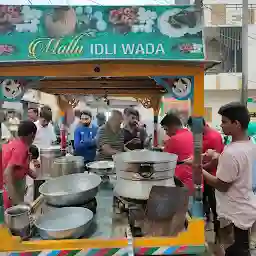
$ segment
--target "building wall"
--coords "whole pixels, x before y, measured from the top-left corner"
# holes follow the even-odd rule
[[[207,108],[211,108],[212,116],[212,122],[209,124],[215,127],[219,127],[221,120],[220,116],[218,114],[218,109],[223,105],[230,102],[235,101],[239,101],[240,99],[240,92],[237,90],[227,90],[219,91],[207,90],[209,91],[205,91],[205,107]],[[255,97],[256,99],[256,90],[249,90],[248,94],[250,98],[251,97]],[[251,106],[249,104],[248,107],[250,111]]]
[[[204,1],[204,16],[205,26],[241,26],[242,22],[242,1],[236,0],[232,0],[234,1],[230,2],[227,0],[206,0],[208,1]],[[256,24],[256,4],[255,0],[251,0],[250,2],[249,0],[249,21],[248,19],[249,24]]]
[[[250,87],[256,89],[256,25],[250,25],[248,29],[249,36],[248,41],[248,65],[249,81]]]
[[[215,3],[220,4],[242,4],[242,0],[231,0],[233,1],[225,0],[217,0],[219,1],[213,0],[204,0],[204,2],[203,0],[204,4],[217,4]],[[255,0],[248,0],[248,3],[251,4],[256,4]]]

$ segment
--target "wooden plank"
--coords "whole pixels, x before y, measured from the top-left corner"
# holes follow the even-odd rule
[[[94,77],[76,76],[77,77],[71,76],[73,77],[47,77],[42,81],[59,81],[57,82],[64,81],[83,81],[87,82],[90,81],[109,82],[115,81],[116,82],[135,82],[133,81],[144,82],[149,81],[154,82],[154,80],[148,77],[139,76],[133,77],[112,77],[108,76],[106,77],[92,76]]]
[[[90,94],[99,95],[104,95],[106,94],[115,96],[116,95],[128,95],[126,96],[133,95],[161,95],[165,93],[157,89],[125,89],[119,88],[118,90],[116,89],[112,89],[108,90],[100,89],[94,88],[96,89],[68,89],[66,88],[62,90],[58,89],[50,88],[46,88],[48,89],[42,89],[43,92],[57,95],[60,94],[69,94],[76,95],[74,94],[83,95],[92,95]]]
[[[101,64],[87,63],[68,63],[70,64],[64,62],[56,64],[52,64],[48,63],[39,65],[34,63],[28,64],[21,64],[18,66],[13,64],[12,66],[0,66],[0,72],[2,76],[41,76],[64,77],[85,76],[92,77],[101,76],[99,77],[110,76],[117,77],[124,76],[128,77],[143,76],[168,76],[176,75],[174,76],[195,75],[202,69],[198,66],[194,66],[186,64],[182,64],[171,62],[158,62],[145,64],[145,61],[143,64],[138,62],[120,63],[116,61],[110,61],[108,62],[102,62]]]
[[[92,81],[43,81],[39,82],[39,88],[45,89],[46,88],[73,88],[71,87],[80,88],[122,88],[131,88],[129,89],[136,88],[160,88],[160,87],[156,85],[154,81],[150,82],[151,81],[143,82],[132,81],[130,82],[113,81],[107,82],[95,81],[91,80]]]

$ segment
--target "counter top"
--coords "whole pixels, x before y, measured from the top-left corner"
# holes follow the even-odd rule
[[[120,218],[116,219],[115,216],[113,206],[113,189],[109,186],[101,186],[98,193],[96,197],[97,203],[97,211],[94,217],[94,221],[91,227],[88,231],[84,238],[102,238],[106,239],[115,238],[121,238],[125,237],[125,232],[128,226],[127,219],[125,218]],[[42,204],[38,207],[34,217],[36,218],[38,216],[45,210],[45,204],[43,201]],[[35,235],[29,240],[40,240],[40,238],[35,231]]]
[[[114,202],[114,196],[113,189],[108,183],[104,183],[100,187],[99,191],[96,197],[97,203],[97,209],[96,213],[94,217],[94,221],[90,228],[83,238],[106,239],[115,238],[117,239],[124,238],[128,227],[129,227],[128,222],[127,213],[116,213],[114,207],[113,208]],[[35,216],[35,218],[44,212],[48,212],[47,206],[43,201],[37,209]],[[30,240],[41,240],[40,236],[35,232],[35,236]],[[192,198],[190,198],[189,203],[189,207],[188,214],[192,206]]]

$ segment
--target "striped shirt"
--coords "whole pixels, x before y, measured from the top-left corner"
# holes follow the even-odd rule
[[[96,157],[98,161],[107,160],[112,160],[112,156],[106,155],[102,150],[102,146],[107,144],[108,145],[113,149],[121,152],[124,151],[124,134],[123,129],[121,129],[117,132],[113,132],[107,123],[105,125],[101,127],[98,131],[97,140],[97,155]]]

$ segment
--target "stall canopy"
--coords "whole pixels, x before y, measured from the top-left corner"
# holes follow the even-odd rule
[[[88,95],[92,94],[101,96],[118,95],[129,96],[145,96],[145,91],[150,95],[154,95],[159,96],[167,91],[161,86],[157,85],[154,80],[147,77],[87,77],[58,78],[52,78],[48,77],[40,81],[37,86],[38,89],[44,92],[54,94],[60,94],[79,95]]]

